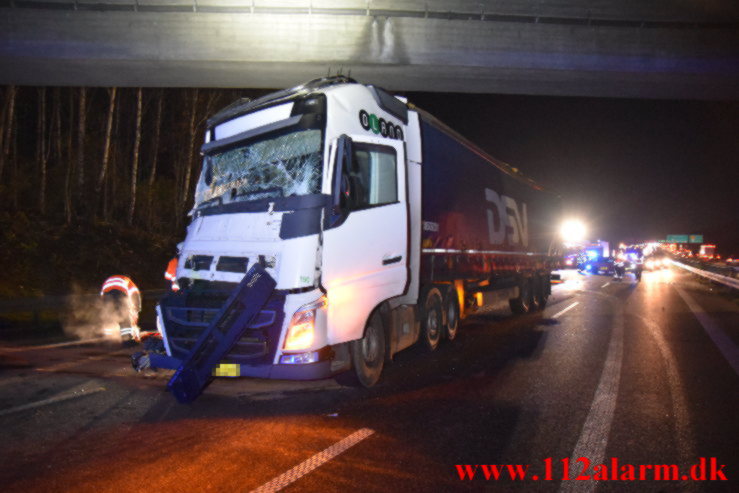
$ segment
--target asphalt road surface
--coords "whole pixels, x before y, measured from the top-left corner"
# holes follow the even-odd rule
[[[519,317],[493,310],[467,318],[456,341],[443,343],[434,354],[415,347],[398,355],[377,387],[365,390],[330,380],[310,382],[217,379],[193,405],[180,405],[164,388],[170,374],[136,375],[128,364],[128,350],[102,344],[0,349],[0,491],[229,491],[405,491],[489,490],[494,491],[739,491],[739,305],[726,293],[676,269],[645,274],[641,283],[568,272],[542,313]],[[523,471],[526,479],[510,479]]]

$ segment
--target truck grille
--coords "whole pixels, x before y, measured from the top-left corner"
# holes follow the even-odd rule
[[[165,300],[162,305],[168,340],[173,356],[184,359],[190,352],[201,335],[218,314],[231,293],[223,283],[218,283],[215,289],[194,291],[174,297],[179,303],[169,303]],[[268,302],[248,327],[240,339],[226,357],[234,362],[246,362],[263,358],[274,352],[274,347],[278,338],[284,316],[282,309],[285,296],[275,292]]]

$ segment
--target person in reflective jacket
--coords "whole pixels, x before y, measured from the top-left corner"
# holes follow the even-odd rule
[[[140,291],[130,278],[122,275],[116,275],[108,278],[103,284],[100,294],[102,298],[106,315],[110,315],[112,323],[117,323],[120,337],[123,342],[138,341],[139,335],[138,320],[142,305]],[[105,327],[106,335],[113,335],[114,328]]]

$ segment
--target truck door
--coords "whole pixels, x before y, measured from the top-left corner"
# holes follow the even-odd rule
[[[372,311],[383,301],[404,293],[408,282],[409,218],[406,190],[406,163],[404,142],[396,140],[371,138],[363,136],[343,136],[336,141],[331,177],[334,205],[323,234],[321,284],[327,292],[328,304],[328,339],[330,343],[338,343],[361,338],[367,321]]]

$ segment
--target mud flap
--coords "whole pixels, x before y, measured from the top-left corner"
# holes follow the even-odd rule
[[[246,329],[268,300],[276,285],[275,281],[259,264],[255,264],[249,271],[208,327],[197,340],[192,350],[177,369],[167,386],[179,402],[186,403],[194,401],[213,379],[213,369],[232,348],[241,337]]]

